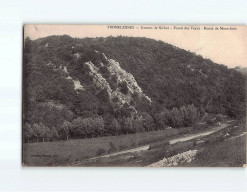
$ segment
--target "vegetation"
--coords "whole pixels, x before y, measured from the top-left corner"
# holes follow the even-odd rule
[[[198,150],[198,152],[194,159],[190,162],[182,162],[178,164],[172,166],[191,167],[242,167],[245,162],[246,158],[246,143],[245,136],[239,136],[246,131],[244,124],[235,121],[234,123],[216,132],[206,136],[186,141],[181,141],[171,145],[168,140],[164,139],[157,140],[150,143],[150,149],[146,151],[139,153],[128,153],[124,155],[120,155],[106,158],[100,158],[94,162],[94,160],[83,162],[79,166],[147,166],[164,158],[169,158],[175,155],[191,150]],[[190,131],[193,129],[189,129]]]
[[[25,142],[42,142],[73,139],[126,134],[132,134],[157,130],[166,130],[171,127],[179,128],[196,125],[201,116],[206,113],[227,115],[240,120],[245,114],[246,107],[245,92],[246,77],[234,69],[229,69],[223,65],[216,64],[209,60],[184,50],[175,47],[166,43],[145,38],[119,37],[74,39],[68,36],[51,36],[32,41],[28,37],[25,41],[24,54],[24,91],[23,98],[24,108],[23,122],[24,120],[23,134]],[[102,54],[103,53],[109,58],[116,60],[125,71],[132,74],[143,91],[152,101],[151,103],[137,93],[130,94],[126,81],[117,83],[117,78],[108,71],[109,63]],[[110,98],[107,88],[100,88],[96,85],[89,68],[85,63],[90,61],[99,69],[99,73],[108,81],[111,90],[118,91],[132,99],[129,104],[120,105],[120,97]],[[83,86],[83,90],[75,90],[73,80],[78,80]],[[222,120],[219,115],[217,120]],[[80,54],[80,58],[76,57]]]
[[[30,142],[62,140],[67,140],[70,138],[77,139],[98,137],[99,136],[116,135],[137,133],[145,131],[151,131],[155,130],[155,121],[158,129],[164,130],[171,126],[172,127],[186,127],[193,125],[199,116],[199,113],[193,104],[186,107],[184,106],[179,109],[175,108],[171,110],[166,110],[156,115],[155,119],[147,113],[143,113],[141,118],[124,117],[120,119],[112,118],[107,118],[104,120],[101,116],[93,117],[78,117],[74,119],[70,122],[66,121],[56,130],[54,126],[50,128],[46,126],[41,122],[32,124],[26,123],[24,127],[24,138],[26,142]]]
[[[196,157],[196,159],[188,166],[203,167],[201,166],[212,167],[242,167],[246,162],[246,140],[245,136],[243,136],[237,138],[225,141],[221,141],[214,143],[214,144],[207,147],[199,153]]]
[[[174,129],[169,129],[165,131],[157,131],[147,132],[136,134],[129,134],[117,136],[113,136],[101,137],[85,139],[71,139],[64,141],[45,142],[33,143],[27,143],[23,145],[23,161],[24,165],[31,166],[46,166],[62,165],[72,163],[78,161],[83,160],[94,157],[98,155],[102,155],[113,151],[127,149],[135,147],[144,145],[158,141],[174,137],[179,132],[187,132],[193,128],[188,128]]]

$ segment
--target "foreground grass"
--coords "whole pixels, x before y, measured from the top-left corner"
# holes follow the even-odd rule
[[[230,134],[230,137],[239,135],[243,132],[243,128],[234,128],[234,124],[233,124],[218,132],[211,134],[199,139],[198,138],[191,140],[177,143],[172,145],[167,141],[179,137],[183,134],[197,133],[192,128],[170,129],[159,131],[147,132],[136,134],[132,134],[126,135],[73,140],[53,142],[35,143],[23,144],[23,164],[27,166],[61,166],[79,162],[80,166],[147,166],[166,157],[167,158],[182,152],[192,149],[196,149],[200,151],[197,155],[195,160],[188,164],[182,164],[178,166],[187,167],[234,167],[243,166],[246,160],[246,143],[245,136],[235,138],[228,140],[227,134]],[[145,145],[149,144],[152,149],[139,153],[127,154],[106,158],[101,158],[96,160],[84,161],[90,158]],[[207,131],[213,128],[215,127],[210,127]]]
[[[197,154],[195,160],[191,162],[188,166],[193,167],[242,167],[246,162],[246,136],[242,136],[233,139],[215,143],[204,148],[202,151]]]
[[[198,150],[199,152],[196,156],[195,160],[190,163],[185,162],[177,165],[183,167],[241,167],[245,163],[246,155],[246,136],[235,137],[241,135],[245,132],[245,128],[234,128],[234,124],[226,127],[221,130],[206,136],[182,142],[178,142],[172,145],[166,140],[154,142],[150,144],[150,150],[147,150],[140,153],[129,153],[122,155],[115,156],[107,158],[102,158],[94,160],[86,161],[77,166],[105,166],[134,167],[141,166],[139,167],[147,166],[164,158],[168,158],[173,156],[184,152],[190,150]]]
[[[174,136],[188,133],[192,131],[191,127],[187,128],[173,129],[169,129],[158,131],[146,132],[142,133],[117,136],[102,137],[86,139],[71,140],[65,141],[51,142],[27,143],[23,144],[23,166],[48,166],[65,165],[69,163],[73,163],[77,161],[83,160],[94,157],[100,155],[131,148],[144,145],[158,141],[174,137]]]

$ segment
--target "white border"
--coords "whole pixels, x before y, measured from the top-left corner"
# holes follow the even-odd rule
[[[217,168],[211,169],[207,168],[203,169],[197,168],[159,168],[155,169],[133,168],[21,168],[21,93],[22,49],[22,28],[24,23],[62,23],[85,24],[199,24],[246,24],[247,20],[247,14],[246,10],[247,4],[247,0],[229,0],[219,1],[214,0],[186,1],[177,0],[169,1],[165,0],[161,1],[149,0],[111,0],[81,1],[71,0],[67,1],[63,0],[25,0],[21,1],[17,0],[0,0],[0,68],[1,72],[0,81],[0,190],[15,191],[247,191],[247,173],[246,169],[240,168]]]

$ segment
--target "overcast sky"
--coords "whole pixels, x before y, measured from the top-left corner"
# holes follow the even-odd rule
[[[170,27],[170,30],[160,29],[161,30],[141,29],[141,25],[136,25],[140,29],[112,29],[108,29],[106,25],[26,25],[24,32],[25,37],[29,36],[33,40],[35,39],[52,35],[68,35],[72,37],[84,38],[85,37],[98,37],[117,36],[122,35],[122,36],[145,37],[163,41],[184,49],[201,55],[206,58],[208,58],[217,63],[226,65],[229,67],[242,66],[247,67],[247,26],[230,26],[238,29],[236,30],[202,30],[205,26],[200,26],[201,30],[192,30],[190,25],[186,25],[190,30],[174,30],[174,25],[154,25],[151,27],[158,26],[156,27],[163,26]],[[152,25],[142,25],[147,27]],[[209,27],[217,27],[215,26],[206,26]]]

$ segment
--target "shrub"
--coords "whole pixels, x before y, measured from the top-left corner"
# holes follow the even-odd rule
[[[137,146],[136,145],[136,143],[134,142],[130,145],[133,147]]]
[[[203,124],[205,123],[201,124],[197,124],[199,123],[193,125],[193,130],[195,131],[199,131],[204,130],[208,128],[209,124],[207,123]],[[213,123],[212,122],[212,124],[213,124]]]
[[[151,142],[151,140],[144,140],[146,139],[142,140],[139,142],[138,141],[138,145],[145,145]]]
[[[114,152],[118,150],[117,149],[113,143],[111,142],[109,142],[110,147],[109,148],[108,153]]]
[[[182,135],[186,133],[183,131],[178,131],[178,135]]]
[[[173,151],[169,151],[168,154],[169,157],[173,156],[178,154],[178,151],[174,150]]]
[[[215,142],[222,142],[226,139],[222,136],[218,136],[217,138],[216,136]]]
[[[120,145],[119,148],[119,150],[123,150],[127,148],[127,146],[125,145]]]
[[[209,139],[204,142],[205,144],[206,145],[210,143],[210,140]]]
[[[215,124],[215,121],[212,119],[208,119],[210,120],[207,120],[206,124],[210,125],[211,126]]]
[[[106,153],[105,149],[101,148],[98,148],[96,152],[97,155],[101,155],[105,153]]]
[[[163,148],[170,145],[170,142],[168,141],[164,141],[166,142],[162,142],[151,144],[150,147],[151,149],[158,148]]]
[[[220,122],[223,121],[223,116],[221,114],[217,114],[216,117],[216,121]]]

